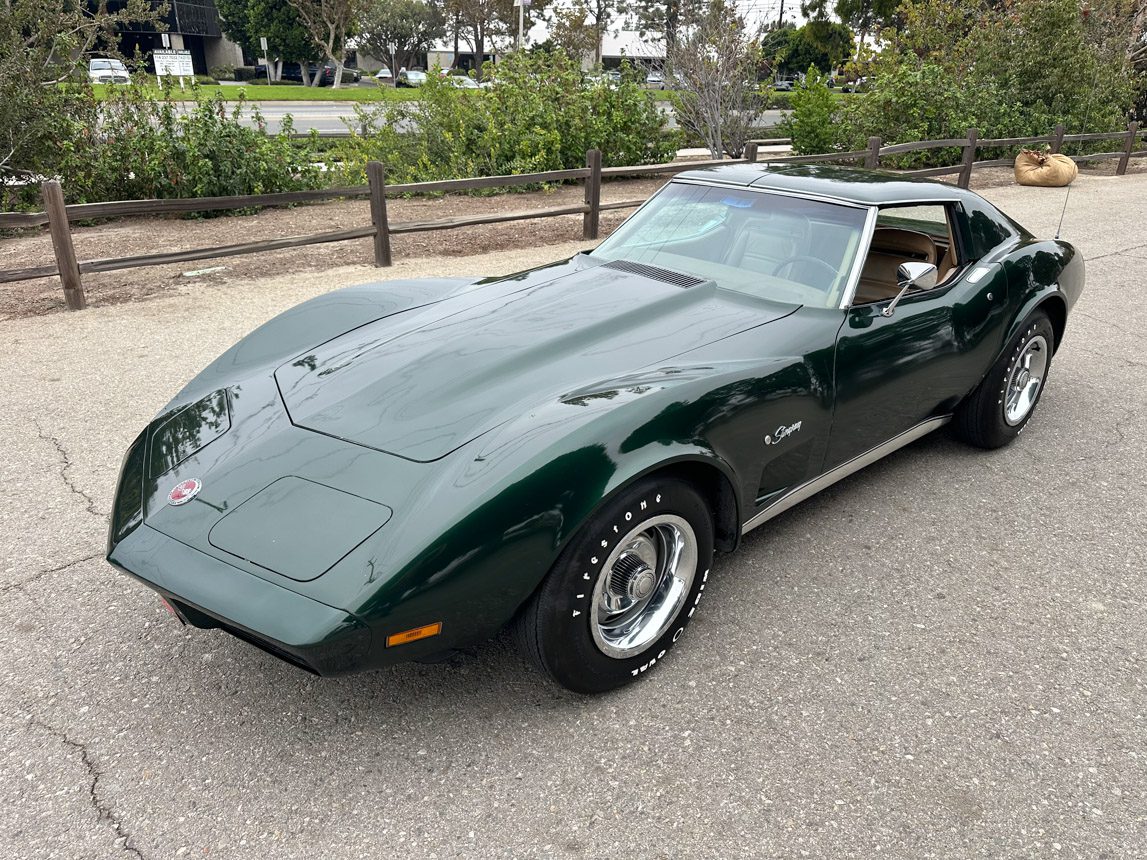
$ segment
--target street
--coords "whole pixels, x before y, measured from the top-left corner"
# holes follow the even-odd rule
[[[185,285],[148,300],[1,322],[0,600],[0,857],[37,858],[464,858],[1128,858],[1147,857],[1147,364],[1147,173],[1121,177],[1079,176],[1062,230],[1088,261],[1087,289],[1071,317],[1038,412],[1015,444],[995,452],[973,451],[942,430],[839,483],[750,534],[736,553],[717,559],[703,605],[683,641],[639,684],[593,699],[561,691],[530,670],[504,636],[448,661],[333,679],[315,678],[223,633],[181,627],[150,592],[103,561],[107,519],[120,460],[131,439],[190,377],[238,338],[286,307],[336,287],[378,278],[504,273],[582,250],[584,241],[467,258],[399,260],[389,271],[358,266],[219,285]],[[983,193],[1035,234],[1054,235],[1065,190],[1006,186]],[[329,129],[350,107],[294,104],[280,109]]]
[[[274,133],[280,130],[284,116],[292,115],[295,131],[305,133],[312,129],[321,133],[346,132],[349,124],[353,125],[355,121],[354,102],[326,102],[276,101],[272,102],[253,102],[252,106],[257,106],[267,124],[268,131]],[[760,125],[776,125],[783,116],[783,112],[778,110],[767,110],[760,114]],[[668,102],[659,102],[660,109],[671,114]],[[668,128],[677,128],[675,119],[670,115]],[[249,110],[245,114],[246,125],[253,125]]]

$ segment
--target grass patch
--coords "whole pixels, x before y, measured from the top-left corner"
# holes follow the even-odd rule
[[[405,88],[348,86],[339,89],[257,84],[244,84],[240,85],[200,86],[203,97],[211,98],[217,91],[225,101],[238,101],[242,92],[248,101],[336,102],[372,102],[384,100],[409,100],[418,98],[418,90]],[[92,89],[98,99],[104,99],[110,85],[94,84]],[[158,87],[151,86],[145,90],[157,98],[162,96]],[[178,100],[178,88],[173,96]]]

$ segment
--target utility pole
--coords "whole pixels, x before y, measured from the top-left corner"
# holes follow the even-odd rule
[[[784,11],[785,5],[785,0],[780,0],[779,15],[778,13],[777,25],[778,29],[783,26]]]
[[[517,50],[521,50],[523,45],[524,31],[524,8],[530,4],[530,0],[514,0],[514,5],[519,9],[518,20],[518,30],[516,44]]]

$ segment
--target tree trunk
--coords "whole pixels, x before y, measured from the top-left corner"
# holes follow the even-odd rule
[[[342,81],[342,75],[344,64],[342,59],[337,59],[336,64],[334,78],[332,85],[332,89],[337,89],[341,87]]]
[[[460,15],[456,14],[454,22],[453,39],[453,57],[451,67],[453,69],[458,67],[458,56],[460,48],[460,25],[461,27]]]
[[[475,65],[477,78],[479,81],[483,79],[483,66],[485,35],[484,29],[480,28],[475,28],[475,38],[474,42],[475,52]]]
[[[301,79],[304,87],[309,87],[313,85],[309,74],[309,62],[305,60],[301,60],[300,65]]]

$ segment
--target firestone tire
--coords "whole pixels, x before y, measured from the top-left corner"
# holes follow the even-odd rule
[[[713,519],[707,504],[692,486],[677,479],[655,477],[641,481],[604,505],[579,531],[559,557],[538,590],[515,619],[514,632],[517,643],[527,657],[563,687],[579,693],[601,693],[635,681],[656,665],[682,636],[704,593],[713,555]]]
[[[1054,329],[1047,315],[1040,310],[1029,317],[988,374],[957,410],[954,425],[957,436],[969,444],[986,449],[999,448],[1009,443],[1021,433],[1034,414],[1046,383],[1055,346]]]

